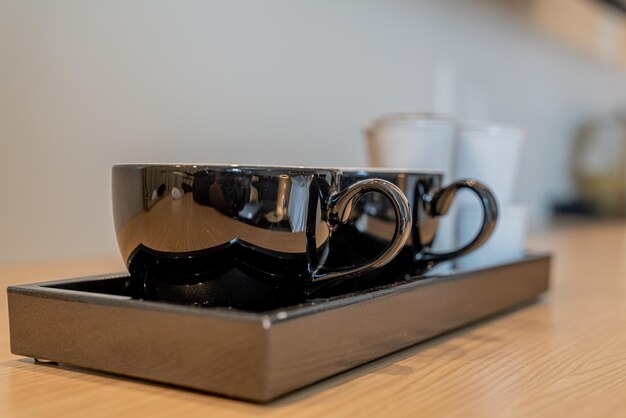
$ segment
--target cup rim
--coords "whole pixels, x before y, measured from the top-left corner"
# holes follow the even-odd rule
[[[395,112],[393,113],[389,113],[383,114],[375,119],[376,122],[397,121],[447,121],[454,122],[458,120],[454,115],[445,113],[429,112]]]
[[[442,176],[444,175],[443,171],[430,169],[409,168],[375,167],[339,167],[339,170],[343,173],[347,173],[351,174],[354,173],[367,172],[375,174],[390,175],[398,175],[402,174],[415,175],[425,175]]]
[[[299,166],[275,165],[249,164],[236,164],[186,163],[121,163],[123,164],[113,164],[112,169],[125,168],[133,169],[154,168],[201,170],[205,169],[219,171],[268,171],[303,172],[318,172],[322,171],[331,172],[339,174],[345,173],[368,172],[375,174],[383,174],[396,175],[400,174],[419,175],[430,175],[443,176],[443,171],[435,170],[412,168],[397,168],[375,167],[362,166],[348,167],[321,167]]]
[[[431,122],[440,124],[445,123],[453,126],[458,123],[457,119],[451,114],[439,113],[418,112],[410,113],[403,113],[394,113],[384,114],[376,118],[365,131],[369,133],[379,127],[396,124],[402,125],[419,124],[425,124]],[[369,138],[370,134],[365,136]]]
[[[228,171],[254,171],[265,172],[270,171],[295,172],[319,172],[324,171],[329,172],[340,173],[340,169],[331,167],[292,166],[288,165],[275,165],[253,164],[226,164],[204,163],[122,163],[113,165],[112,169],[128,168],[131,169],[156,168],[199,170]]]
[[[526,138],[528,132],[527,129],[520,125],[495,121],[483,120],[469,120],[467,121],[459,122],[458,127],[459,131],[488,131],[519,134],[522,139]]]

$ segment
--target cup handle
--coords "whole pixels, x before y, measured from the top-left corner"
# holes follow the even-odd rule
[[[331,280],[337,278],[347,278],[382,267],[394,258],[404,246],[410,235],[411,225],[411,213],[409,203],[400,189],[392,183],[381,179],[365,179],[351,185],[344,190],[334,194],[328,199],[328,218],[331,225],[337,225],[349,222],[352,209],[358,200],[368,192],[376,192],[381,194],[390,201],[394,210],[396,223],[393,239],[381,254],[373,260],[358,266],[331,271],[321,265],[313,274],[313,283]]]
[[[458,249],[443,253],[422,252],[416,255],[416,261],[433,264],[455,258],[473,251],[483,245],[492,234],[496,225],[498,214],[498,209],[496,200],[493,194],[487,186],[480,182],[474,179],[465,179],[457,181],[433,194],[426,194],[422,195],[427,213],[433,217],[439,217],[447,213],[456,194],[461,189],[468,189],[475,193],[481,203],[483,210],[483,222],[481,227],[477,234],[470,242]]]

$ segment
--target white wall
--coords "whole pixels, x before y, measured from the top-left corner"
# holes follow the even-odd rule
[[[626,73],[595,62],[541,38],[488,7],[472,5],[465,1],[258,1],[254,0],[190,1],[69,1],[0,0],[0,174],[3,181],[0,205],[0,262],[116,253],[111,216],[110,189],[110,165],[125,162],[235,162],[320,165],[361,165],[366,163],[360,130],[373,118],[385,112],[432,110],[435,104],[435,80],[438,67],[452,68],[456,86],[453,105],[461,117],[472,113],[466,105],[467,91],[479,91],[490,118],[525,125],[530,133],[518,197],[530,201],[540,221],[552,196],[568,194],[567,163],[569,138],[581,118],[626,104]]]

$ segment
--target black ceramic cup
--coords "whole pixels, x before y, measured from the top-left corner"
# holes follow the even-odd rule
[[[420,274],[438,263],[456,258],[475,250],[485,243],[493,232],[496,224],[498,212],[496,199],[488,187],[474,179],[461,179],[444,187],[441,174],[414,170],[370,169],[342,169],[341,187],[347,187],[370,178],[379,178],[395,184],[405,195],[409,202],[412,213],[411,235],[400,254],[382,272],[387,275],[393,269],[393,274],[402,276],[402,272],[413,275]],[[372,257],[379,253],[394,236],[395,215],[387,202],[375,195],[369,194],[361,198],[351,216],[351,221],[337,233],[335,242],[338,247],[330,261],[342,260],[357,263],[362,259]],[[435,238],[440,217],[446,215],[457,193],[460,189],[468,189],[476,195],[483,209],[483,221],[480,229],[472,240],[458,248],[452,248],[448,251],[439,253],[432,251],[432,244]]]
[[[298,300],[324,284],[357,276],[387,264],[402,250],[410,234],[411,214],[407,200],[398,187],[387,181],[371,177],[345,184],[340,170],[294,167],[225,166],[210,165],[116,165],[112,171],[113,213],[119,248],[131,274],[137,295],[145,298],[211,305],[261,307]],[[382,251],[371,258],[354,264],[343,264],[329,268],[326,263],[334,230],[338,225],[348,222],[359,199],[372,191],[387,202],[394,218],[392,235]]]

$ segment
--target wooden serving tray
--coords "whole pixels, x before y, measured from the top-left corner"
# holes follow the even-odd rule
[[[254,312],[221,308],[206,308],[135,299],[128,295],[129,276],[125,274],[91,277],[8,287],[8,297],[11,349],[15,354],[128,376],[156,381],[253,401],[264,402],[385,355],[494,314],[532,301],[548,289],[550,256],[546,255],[530,255],[515,262],[473,271],[454,271],[442,275],[434,272],[418,280],[399,279],[393,283],[372,289],[303,302],[299,305],[263,312]]]

